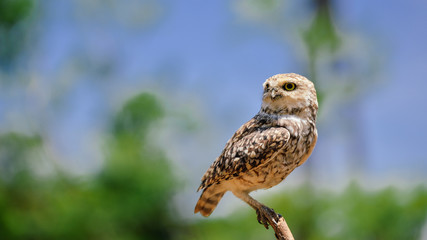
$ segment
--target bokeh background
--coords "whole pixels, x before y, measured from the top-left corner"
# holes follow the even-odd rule
[[[254,193],[255,197],[284,215],[296,239],[427,239],[427,156],[426,152],[427,84],[427,2],[422,0],[404,1],[260,0],[203,1],[139,0],[0,0],[0,239],[274,239],[274,234],[257,223],[255,211],[228,193],[209,219],[192,213],[199,195],[196,191],[201,177],[236,129],[259,111],[263,80],[277,73],[295,72],[306,76],[316,83],[320,105],[318,121],[319,139],[312,157],[281,184],[269,190]]]

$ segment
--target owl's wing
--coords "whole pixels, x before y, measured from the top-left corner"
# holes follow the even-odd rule
[[[288,141],[290,137],[290,133],[286,128],[280,127],[270,127],[268,128],[256,127],[254,123],[250,121],[239,129],[227,143],[222,153],[211,166],[204,175],[202,179],[202,182],[198,190],[204,189],[212,184],[217,183],[223,180],[229,180],[258,166],[263,164],[269,160],[273,154],[283,147]]]

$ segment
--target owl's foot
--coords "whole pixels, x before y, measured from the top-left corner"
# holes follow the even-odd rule
[[[276,226],[279,220],[282,216],[281,215],[274,212],[274,210],[265,206],[261,206],[263,207],[257,209],[256,211],[257,217],[257,219],[260,224],[264,225],[265,228],[268,229],[268,225],[270,224],[270,221],[274,221],[275,225],[276,223]]]

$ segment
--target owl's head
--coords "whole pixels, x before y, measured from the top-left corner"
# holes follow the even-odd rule
[[[302,117],[306,116],[307,114],[316,116],[318,107],[316,91],[312,82],[303,76],[293,73],[289,73],[287,74],[278,74],[271,77],[266,80],[263,85],[264,88],[261,111],[272,114],[289,115],[298,115]]]

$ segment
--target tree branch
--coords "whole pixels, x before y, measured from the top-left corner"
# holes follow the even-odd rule
[[[275,231],[275,235],[278,240],[294,240],[294,238],[289,227],[288,226],[284,218],[284,217],[279,214],[278,213],[278,218],[279,216],[277,223],[275,219],[269,216],[268,219],[269,224],[273,229]]]
[[[294,238],[289,227],[288,226],[283,216],[279,215],[280,217],[278,222],[277,225],[272,225],[273,228],[276,234],[276,238],[280,240],[294,240]]]

